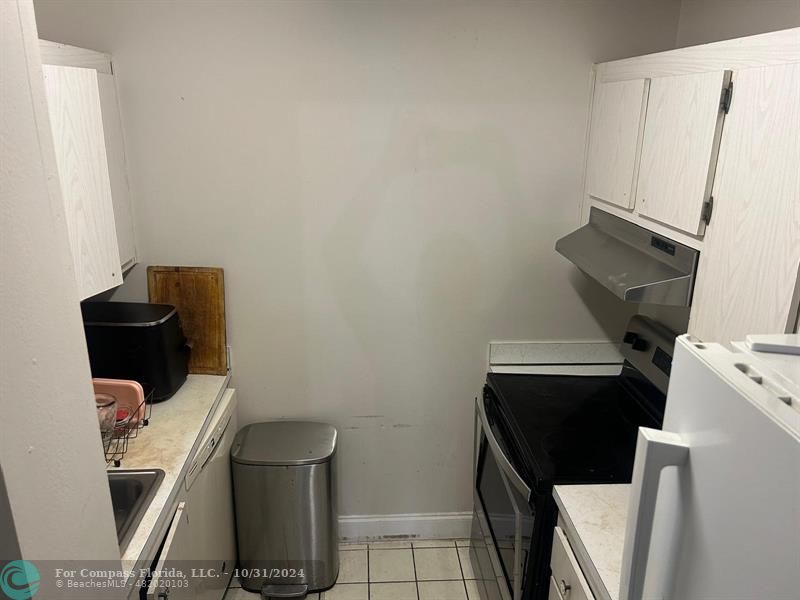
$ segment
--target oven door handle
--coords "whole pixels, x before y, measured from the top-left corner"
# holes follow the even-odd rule
[[[478,397],[476,400],[476,410],[479,417],[482,429],[498,465],[502,470],[508,480],[525,499],[528,503],[530,500],[531,490],[522,478],[517,472],[502,450],[492,431],[485,410],[483,397]]]

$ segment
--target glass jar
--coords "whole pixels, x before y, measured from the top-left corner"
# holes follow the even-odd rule
[[[95,395],[98,422],[101,434],[104,439],[111,436],[113,434],[115,426],[117,409],[117,402],[115,397],[109,394],[99,393]]]

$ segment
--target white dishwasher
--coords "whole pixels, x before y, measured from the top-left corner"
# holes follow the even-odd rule
[[[236,392],[232,388],[225,391],[212,417],[207,430],[193,458],[179,494],[175,511],[156,560],[155,573],[150,581],[145,596],[147,600],[222,600],[235,568],[237,557],[231,476],[230,449],[238,428]],[[170,573],[173,569],[185,574],[186,579],[177,578]]]
[[[237,557],[231,476],[230,451],[233,439],[238,429],[236,390],[231,389],[225,392],[187,474],[185,480],[191,525],[189,534],[193,558],[202,562],[200,568],[214,569],[216,576],[202,578],[194,583],[196,600],[222,600],[236,565]]]

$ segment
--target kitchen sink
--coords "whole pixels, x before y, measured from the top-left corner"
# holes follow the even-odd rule
[[[164,477],[164,471],[160,469],[150,470],[116,470],[107,472],[118,540],[120,551],[124,552],[131,538],[148,507],[155,493]]]

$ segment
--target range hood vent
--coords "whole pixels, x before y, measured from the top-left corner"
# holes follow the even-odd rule
[[[588,224],[558,240],[554,249],[572,262],[582,271],[625,301],[677,306],[690,306],[699,252],[592,206]]]

